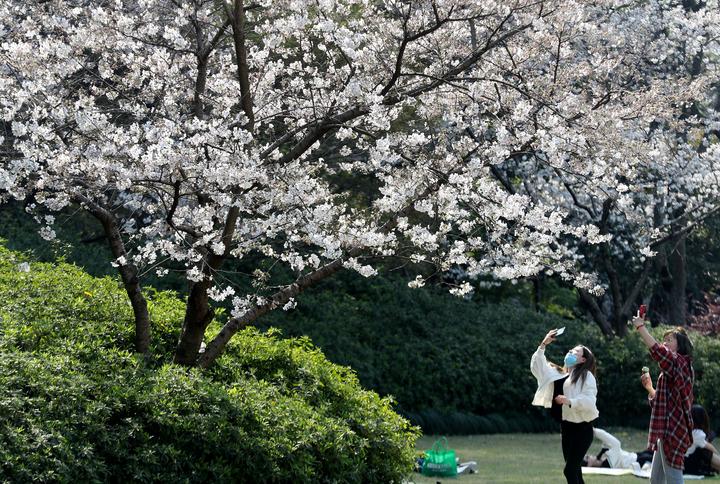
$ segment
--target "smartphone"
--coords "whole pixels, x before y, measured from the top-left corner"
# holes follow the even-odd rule
[[[560,335],[565,332],[565,327],[558,328],[555,334],[555,338],[556,337]]]
[[[645,304],[641,304],[639,307],[638,313],[640,318],[644,318],[646,314],[647,310],[647,308]]]

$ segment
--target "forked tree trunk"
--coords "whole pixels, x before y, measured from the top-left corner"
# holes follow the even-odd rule
[[[220,268],[229,254],[239,215],[239,208],[231,207],[225,221],[222,238],[225,249],[223,255],[209,255],[202,269],[204,280],[193,283],[188,298],[182,331],[175,353],[174,362],[181,365],[192,366],[196,365],[206,329],[214,317],[214,312],[209,303],[209,290],[213,282],[214,272]],[[235,0],[232,5],[226,5],[227,18],[214,40],[210,43],[209,48],[219,40],[222,33],[228,25],[232,27],[232,36],[235,49],[241,105],[247,120],[244,128],[252,133],[254,129],[254,116],[247,58],[245,23],[245,9],[243,0]],[[195,104],[196,115],[202,116],[201,95],[205,88],[205,77],[207,73],[207,56],[211,50],[204,49],[203,54],[198,57],[198,78],[196,83]]]
[[[613,336],[614,334],[612,326],[603,312],[595,296],[594,296],[584,289],[578,289],[578,294],[582,303],[586,306],[590,314],[604,335],[609,338]]]

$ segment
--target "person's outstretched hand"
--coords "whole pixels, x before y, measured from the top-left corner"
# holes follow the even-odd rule
[[[551,343],[555,340],[555,336],[557,331],[557,329],[551,329],[547,334],[542,341],[540,345],[541,347],[545,347],[547,345]]]
[[[637,329],[638,328],[646,323],[646,320],[644,314],[641,318],[640,311],[638,310],[636,314],[634,316],[632,320],[632,322],[633,326]]]

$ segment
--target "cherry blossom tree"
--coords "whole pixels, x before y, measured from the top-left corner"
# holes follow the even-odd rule
[[[648,68],[691,57],[698,51],[717,54],[718,1],[710,0],[701,12],[668,7],[664,1],[501,1],[285,0],[245,2],[135,0],[91,2],[86,0],[7,1],[0,6],[0,108],[5,129],[0,187],[5,197],[23,200],[42,226],[42,235],[53,238],[54,213],[75,205],[92,214],[102,225],[135,314],[137,351],[148,352],[151,324],[141,286],[143,274],[183,265],[190,290],[175,362],[206,367],[217,358],[235,332],[272,310],[292,308],[299,293],[344,268],[374,276],[377,260],[401,256],[446,270],[459,265],[470,278],[486,274],[511,280],[550,271],[592,294],[604,289],[579,258],[578,247],[610,240],[597,216],[576,217],[551,183],[534,183],[549,172],[567,174],[614,197],[626,217],[645,219],[646,202],[621,196],[648,183],[646,173],[655,172],[660,187],[676,176],[680,155],[668,159],[662,133],[681,131],[689,121],[678,117],[685,105],[703,97],[716,74],[710,66],[695,78],[678,71]],[[291,268],[298,279],[282,288],[268,286],[259,267],[256,293],[239,293],[221,277],[226,262],[259,255]],[[535,186],[524,193],[500,166],[524,155],[538,163],[519,180]],[[233,312],[218,334],[205,334],[214,316],[213,301],[232,300]],[[716,196],[715,171],[703,171],[705,196]],[[363,180],[371,189],[360,197],[354,185],[337,180]],[[452,290],[465,295],[472,287],[467,280]],[[662,225],[646,236],[663,237]],[[713,145],[702,158],[717,158]],[[658,36],[657,22],[668,27]]]
[[[678,43],[675,50],[667,49],[649,58],[649,62],[620,73],[615,82],[647,82],[637,73],[642,70],[645,77],[678,78],[692,79],[710,74],[716,78],[712,89],[681,105],[679,117],[663,124],[657,119],[638,120],[618,119],[618,126],[626,131],[622,147],[607,152],[623,158],[622,163],[605,163],[574,170],[560,169],[548,163],[544,152],[527,152],[492,168],[509,190],[525,193],[533,199],[564,207],[569,217],[581,223],[594,223],[608,239],[595,247],[580,243],[577,248],[582,255],[581,265],[600,274],[604,292],[595,295],[582,288],[578,291],[589,312],[606,335],[625,334],[628,320],[641,297],[648,298],[652,292],[648,287],[655,276],[668,288],[667,318],[675,324],[684,324],[686,317],[685,278],[685,240],[689,233],[719,211],[717,178],[720,161],[718,146],[718,121],[717,44],[693,45],[692,39],[687,44]],[[635,23],[633,17],[627,17],[628,27],[646,29],[650,36],[661,37],[668,34],[668,25],[662,22]],[[654,5],[645,19],[665,19],[669,9],[698,10],[705,7],[685,2],[684,6]],[[625,49],[644,49],[643,45],[626,45]],[[512,179],[522,181],[511,186],[507,181]],[[704,32],[714,38],[712,29]]]
[[[605,166],[597,173],[560,171],[544,163],[542,153],[535,153],[506,162],[496,169],[500,177],[522,179],[532,173],[538,174],[533,181],[508,187],[534,198],[565,207],[569,218],[584,223],[596,223],[601,235],[612,236],[600,244],[591,247],[580,240],[573,241],[581,257],[578,262],[581,266],[598,273],[605,292],[593,294],[581,287],[578,292],[593,318],[607,336],[622,335],[627,331],[627,322],[642,297],[646,299],[654,292],[648,289],[654,276],[674,278],[671,290],[675,293],[672,319],[676,325],[685,322],[684,302],[685,240],[690,232],[703,224],[706,218],[716,216],[719,210],[716,178],[720,165],[717,148],[714,144],[710,120],[695,120],[694,135],[703,134],[700,143],[688,143],[685,137],[666,132],[658,135],[645,134],[651,140],[651,151],[637,151],[639,163],[635,174],[628,176],[629,165]],[[706,147],[698,151],[697,144]]]

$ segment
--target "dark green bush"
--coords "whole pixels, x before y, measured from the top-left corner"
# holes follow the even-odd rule
[[[657,368],[637,335],[632,333],[625,338],[606,339],[593,323],[534,312],[517,304],[484,304],[458,299],[441,291],[408,289],[405,281],[344,276],[341,280],[327,282],[317,291],[304,295],[293,312],[272,314],[262,323],[262,327],[277,326],[290,335],[308,335],[332,361],[355,368],[363,386],[374,389],[383,395],[392,395],[397,401],[399,410],[427,433],[491,433],[509,431],[544,431],[558,427],[530,404],[537,385],[529,370],[529,358],[546,332],[553,327],[566,326],[568,331],[547,349],[548,358],[559,363],[568,349],[581,342],[591,348],[598,358],[600,425],[647,426],[649,418],[646,394],[639,383],[641,368],[648,365],[656,378]],[[720,343],[715,339],[692,334],[696,345],[697,399],[711,411],[720,407]],[[656,336],[660,337],[662,330],[656,329]]]
[[[30,263],[25,256],[0,247],[0,295],[2,320],[0,324],[1,345],[26,351],[71,353],[80,356],[92,357],[97,351],[115,348],[132,349],[134,333],[131,308],[126,294],[115,279],[109,277],[97,278],[90,276],[74,265],[68,264]],[[168,357],[176,343],[179,333],[179,324],[183,317],[183,305],[172,292],[158,292],[151,289],[146,292],[149,309],[152,315],[153,332],[152,351],[157,358]]]
[[[398,481],[408,472],[408,462],[412,455],[412,442],[406,424],[372,393],[360,391],[351,383],[335,382],[353,397],[341,408],[310,405],[304,398],[255,378],[238,378],[231,388],[207,379],[201,373],[167,365],[155,372],[128,353],[109,352],[91,365],[68,356],[44,355],[22,352],[2,352],[0,362],[0,480],[13,482],[48,481],[106,482],[149,481],[180,482],[383,482]]]
[[[142,359],[132,354],[132,317],[125,295],[113,279],[94,279],[69,264],[31,264],[25,272],[21,255],[0,249],[0,482],[383,482],[398,482],[412,470],[416,430],[392,410],[391,401],[361,388],[353,371],[331,363],[306,339],[280,339],[276,333],[262,334],[252,327],[238,334],[216,366],[206,373],[169,364],[184,306],[170,293],[148,293],[153,324],[153,359]]]
[[[696,376],[695,393],[697,397],[697,402],[703,405],[710,414],[713,429],[720,430],[720,342],[717,337],[699,337],[691,335],[694,345],[694,368],[696,372]]]

